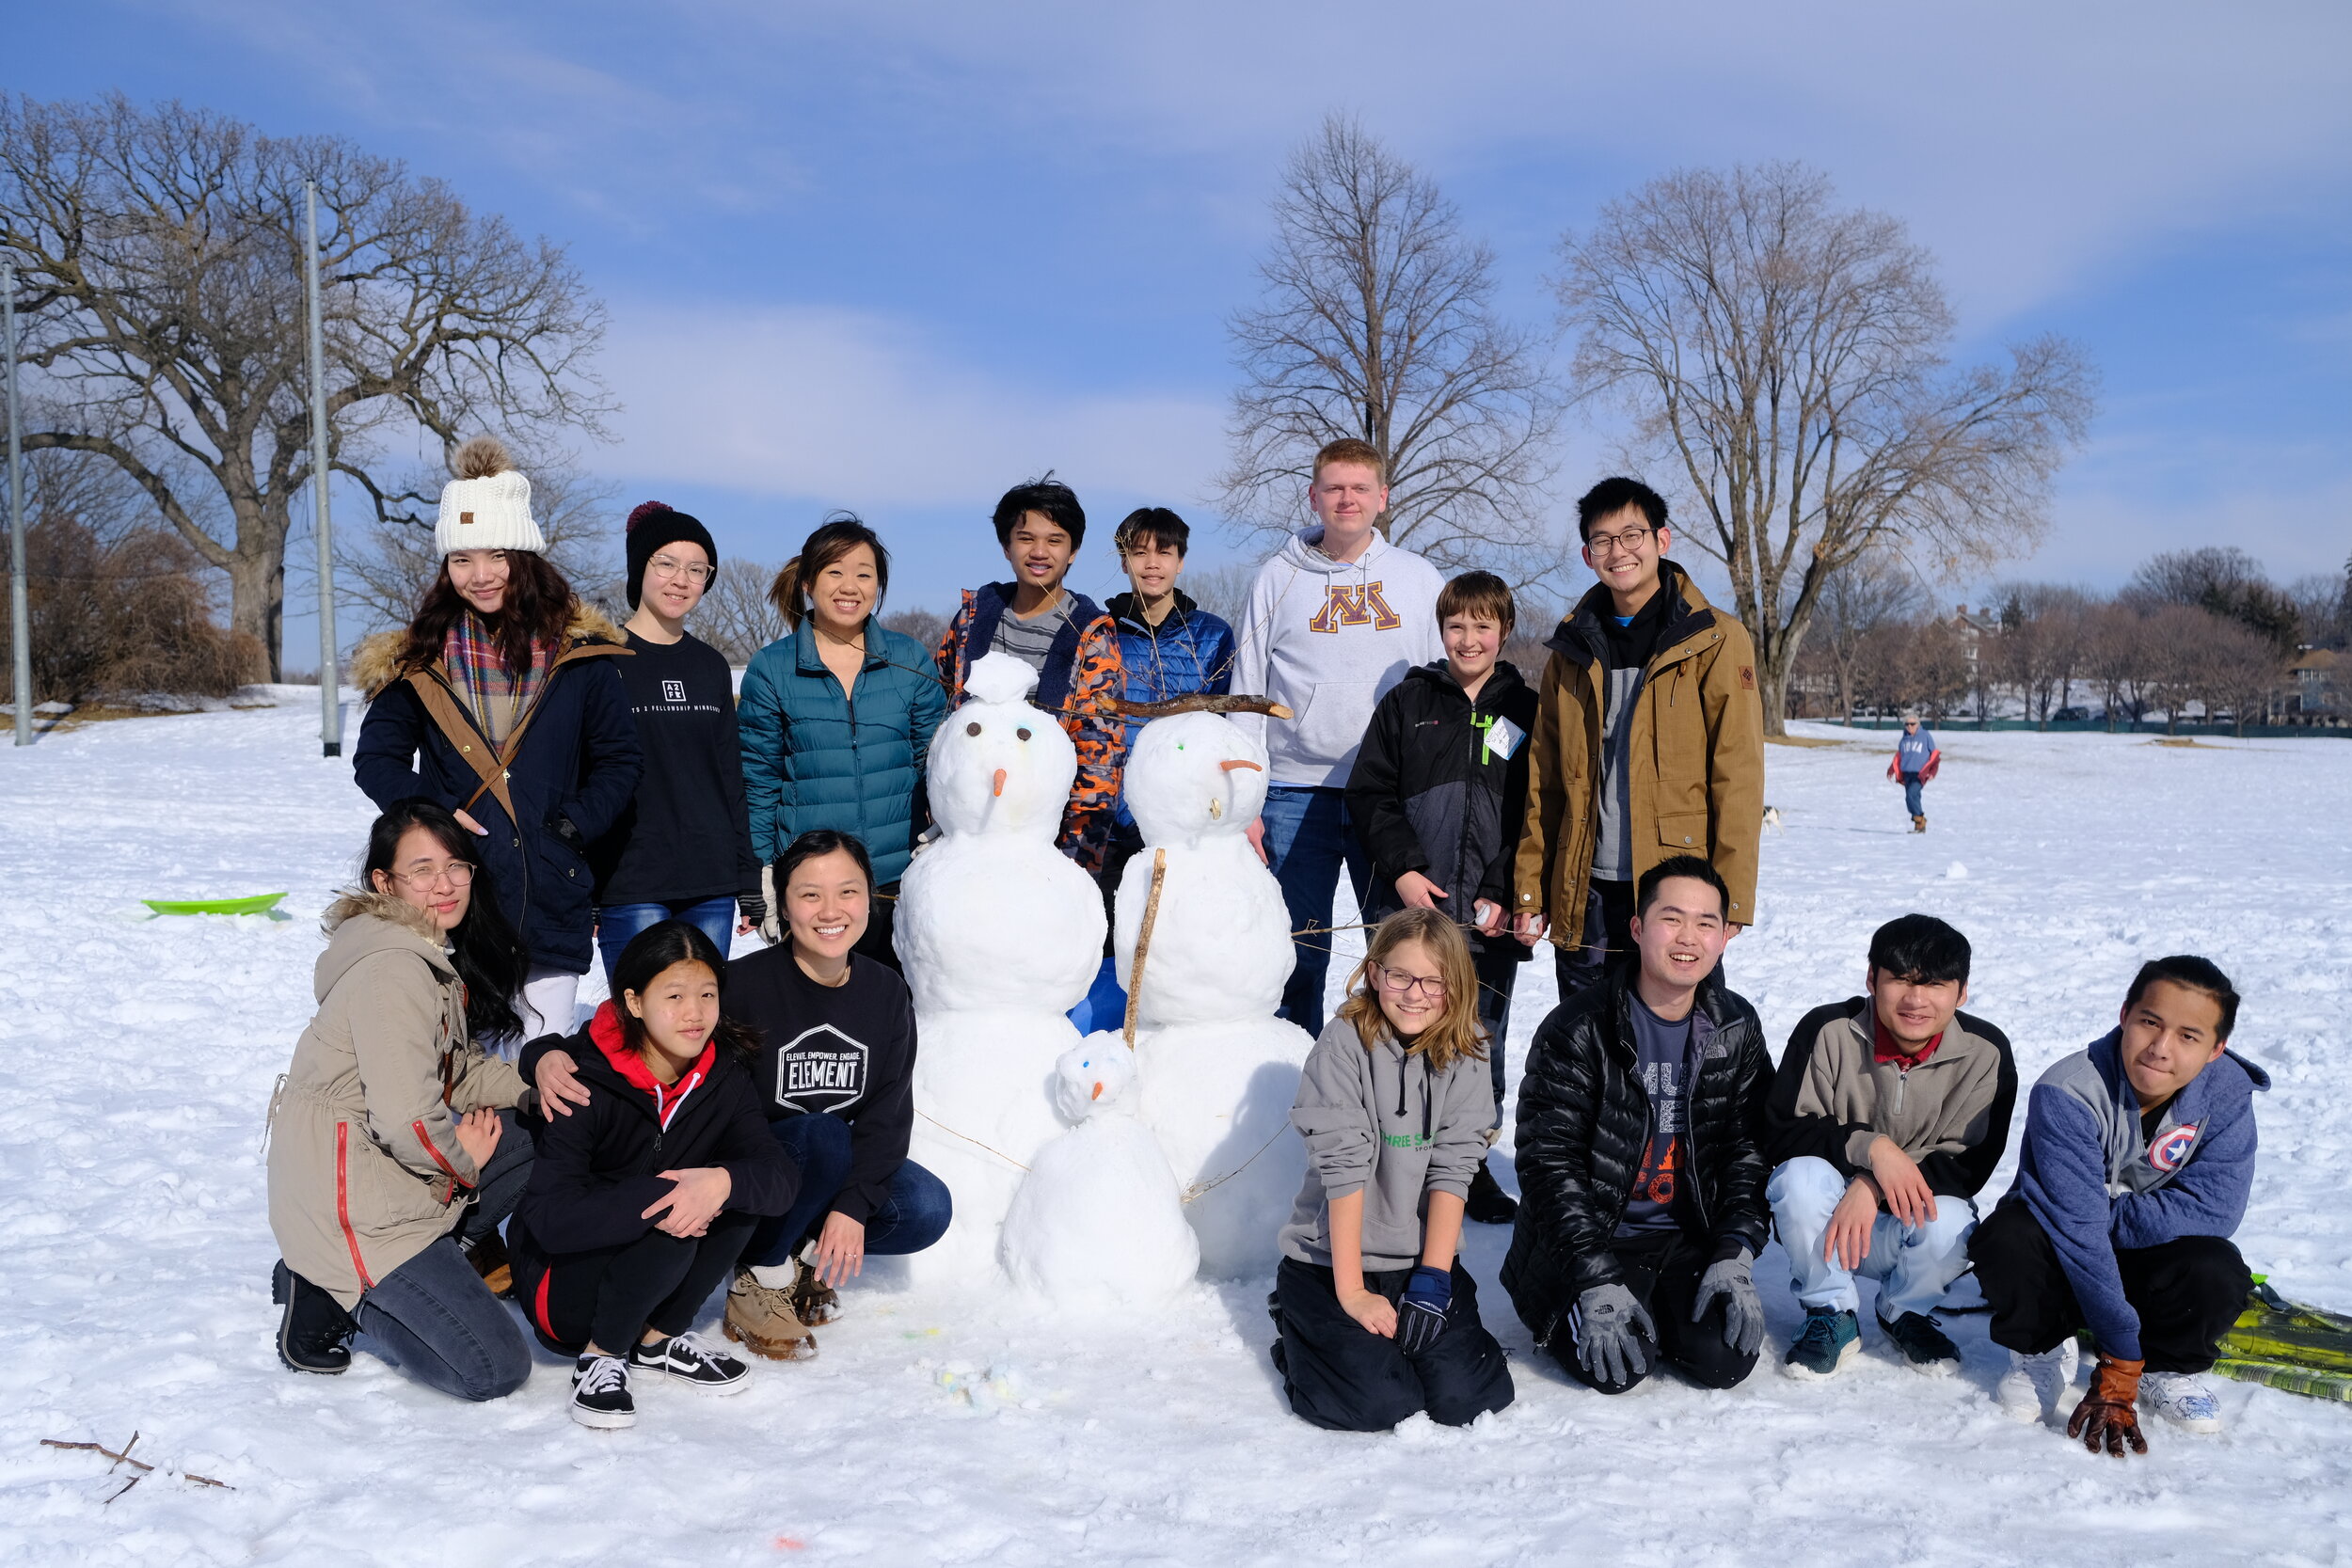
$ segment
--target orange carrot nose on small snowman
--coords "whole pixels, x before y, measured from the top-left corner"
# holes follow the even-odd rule
[[[992,797],[1002,798],[1007,778],[1007,770],[1000,768],[994,770],[993,782]]]

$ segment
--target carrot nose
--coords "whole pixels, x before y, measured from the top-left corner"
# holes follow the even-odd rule
[[[1219,764],[1221,769],[1229,772],[1236,769],[1263,770],[1262,765],[1248,759],[1226,759]]]
[[[1007,777],[1006,769],[999,768],[994,771],[992,794],[995,797],[1001,797]]]
[[[1103,1091],[1104,1085],[1097,1081],[1092,1086],[1089,1100],[1099,1100]]]

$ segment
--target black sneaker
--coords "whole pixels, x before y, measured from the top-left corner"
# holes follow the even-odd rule
[[[1931,1316],[1909,1311],[1891,1323],[1881,1318],[1878,1324],[1890,1342],[1899,1349],[1914,1370],[1939,1375],[1949,1371],[1961,1361],[1959,1349]]]
[[[1517,1201],[1501,1188],[1486,1163],[1482,1163],[1468,1191],[1465,1212],[1468,1218],[1481,1224],[1499,1225],[1513,1223],[1518,1208]]]
[[[750,1377],[750,1367],[716,1345],[692,1333],[683,1333],[666,1339],[635,1346],[628,1360],[632,1368],[660,1371],[675,1381],[704,1392],[729,1394],[743,1390]]]
[[[330,1293],[293,1272],[281,1259],[273,1268],[272,1301],[284,1307],[277,1338],[278,1354],[288,1370],[329,1375],[344,1372],[350,1365],[349,1340],[356,1330],[355,1323]]]
[[[619,1356],[583,1354],[578,1357],[573,1374],[572,1418],[580,1424],[597,1430],[620,1430],[633,1426],[636,1415],[629,1385],[629,1365]]]

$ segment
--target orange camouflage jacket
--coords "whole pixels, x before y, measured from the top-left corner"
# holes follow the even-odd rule
[[[1077,750],[1077,772],[1057,846],[1091,874],[1099,876],[1104,863],[1120,793],[1122,760],[1121,731],[1111,705],[1123,692],[1124,673],[1115,622],[1102,607],[1084,595],[1069,590],[1070,617],[1050,649],[1032,703],[1056,714]],[[964,592],[961,608],[949,625],[934,657],[950,709],[961,704],[971,661],[993,648],[1000,618],[1009,611],[1014,584],[993,583]]]

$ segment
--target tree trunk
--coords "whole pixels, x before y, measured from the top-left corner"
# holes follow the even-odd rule
[[[228,568],[231,590],[230,630],[255,639],[248,680],[255,683],[273,682],[282,679],[282,627],[284,591],[284,563],[282,545],[277,548],[237,552]]]

